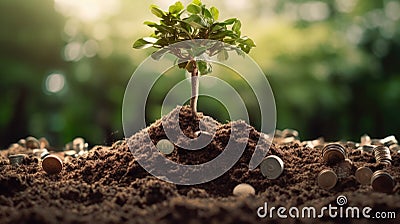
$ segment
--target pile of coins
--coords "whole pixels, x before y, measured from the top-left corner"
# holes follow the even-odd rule
[[[391,153],[393,151],[397,151],[399,147],[396,139],[393,135],[382,139],[371,139],[367,134],[360,137],[360,143],[349,142],[331,143],[325,145],[322,150],[322,158],[325,163],[331,166],[331,168],[322,170],[319,174],[317,180],[320,187],[329,190],[336,186],[339,179],[347,177],[353,173],[353,163],[347,157],[345,149],[352,150],[359,150],[365,153],[372,153],[377,163],[387,166],[390,166],[392,162]],[[358,183],[362,185],[371,185],[373,190],[379,192],[388,193],[392,192],[395,184],[394,179],[389,173],[383,170],[379,170],[374,172],[368,167],[365,166],[357,168],[354,174]],[[307,145],[312,147],[313,145],[308,140]]]
[[[70,157],[74,157],[75,158],[83,155],[87,153],[88,151],[88,143],[86,143],[84,139],[80,137],[76,137],[78,138],[73,139],[73,141],[66,144],[64,150],[64,156]]]
[[[329,190],[336,186],[339,179],[345,178],[351,174],[353,167],[352,161],[346,158],[347,156],[345,148],[342,144],[338,143],[327,143],[322,149],[322,155],[323,161],[327,164],[331,166],[331,168],[322,170],[319,174],[317,180],[320,187]]]
[[[50,153],[48,148],[52,148],[46,138],[35,139],[37,138],[30,136],[24,139],[20,139],[17,144],[16,142],[9,147],[22,147],[26,149],[23,151],[27,153],[23,154],[16,154],[8,156],[10,163],[14,166],[22,164],[24,159],[30,154],[39,159],[41,165],[43,170],[47,173],[51,175],[61,173],[63,166],[63,162],[61,158],[73,157],[77,157],[86,153],[88,149],[88,143],[86,143],[84,139],[79,137],[74,139],[74,140],[66,145],[65,149],[61,152],[56,152]]]

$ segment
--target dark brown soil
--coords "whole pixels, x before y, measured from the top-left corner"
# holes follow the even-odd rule
[[[214,158],[222,152],[229,139],[232,126],[237,126],[250,131],[246,149],[240,160],[226,173],[213,181],[193,186],[176,185],[162,181],[148,174],[136,161],[128,146],[127,141],[119,142],[110,147],[95,146],[87,154],[77,158],[65,158],[63,171],[57,175],[48,175],[41,168],[39,159],[35,158],[28,150],[18,147],[2,151],[0,159],[0,223],[169,223],[264,223],[268,221],[296,223],[326,222],[337,223],[364,223],[371,220],[361,219],[332,219],[325,216],[319,219],[278,219],[276,212],[273,218],[267,217],[262,219],[257,216],[257,209],[267,201],[269,208],[273,206],[282,206],[288,209],[295,206],[300,209],[306,206],[312,206],[318,209],[328,205],[337,206],[336,198],[341,195],[347,196],[348,203],[344,206],[371,207],[373,215],[375,211],[391,211],[396,213],[396,219],[372,220],[387,223],[400,223],[400,155],[392,151],[393,165],[386,169],[395,179],[396,185],[392,194],[373,192],[370,186],[360,186],[355,179],[354,172],[357,167],[366,165],[375,171],[384,167],[377,165],[372,154],[348,149],[348,158],[354,162],[353,173],[348,177],[339,180],[338,184],[331,190],[324,190],[319,187],[316,180],[319,172],[328,166],[321,161],[321,149],[306,147],[305,143],[298,141],[287,144],[274,144],[268,153],[281,157],[285,165],[284,173],[276,180],[269,180],[263,177],[259,169],[249,170],[248,165],[260,135],[254,128],[241,121],[237,121],[222,125],[209,117],[200,114],[194,119],[188,108],[184,107],[180,112],[180,126],[186,136],[195,138],[194,132],[199,130],[199,122],[202,117],[207,130],[216,130],[216,135],[208,147],[195,151],[188,151],[177,147],[173,153],[167,156],[170,160],[183,164],[201,164]],[[128,139],[140,147],[146,147],[146,143],[141,141],[144,133],[148,132],[154,143],[166,137],[160,120]],[[256,195],[248,197],[236,197],[232,195],[233,188],[240,183],[248,183],[256,189]],[[28,154],[22,165],[13,166],[8,163],[7,155],[21,152]],[[162,119],[168,124],[170,118],[166,115]]]

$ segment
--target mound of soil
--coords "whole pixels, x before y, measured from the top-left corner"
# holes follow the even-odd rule
[[[88,153],[77,158],[67,157],[63,158],[61,153],[57,153],[65,160],[62,172],[56,175],[48,175],[41,169],[41,161],[33,155],[31,151],[21,147],[14,147],[0,152],[0,223],[161,223],[257,223],[270,221],[279,222],[305,223],[316,222],[364,223],[368,221],[383,221],[375,219],[330,218],[325,210],[325,216],[318,219],[294,218],[279,219],[276,212],[273,217],[259,218],[256,211],[267,202],[268,208],[282,206],[288,209],[292,207],[303,208],[311,205],[318,211],[323,207],[333,206],[340,207],[337,202],[338,196],[347,196],[347,201],[343,207],[372,207],[371,215],[377,212],[388,211],[396,213],[396,218],[382,220],[389,223],[398,223],[400,219],[400,155],[396,152],[392,152],[393,165],[387,168],[377,164],[371,153],[346,148],[349,157],[354,163],[351,175],[341,178],[336,186],[330,190],[319,188],[317,181],[318,173],[329,166],[321,159],[321,148],[308,147],[306,142],[296,141],[272,144],[260,133],[242,121],[236,121],[225,124],[221,124],[213,119],[200,113],[196,116],[192,116],[190,108],[185,107],[176,109],[149,127],[122,141],[117,142],[110,147],[102,146],[94,146]],[[179,115],[179,126],[185,137],[196,139],[196,131],[201,130],[215,134],[211,142],[200,150],[190,151],[176,146],[172,154],[166,156],[169,160],[186,165],[201,164],[213,159],[222,153],[230,138],[246,145],[245,151],[237,162],[223,175],[209,182],[191,186],[168,183],[154,177],[141,167],[128,145],[139,150],[151,149],[151,141],[155,144],[161,139],[167,138],[166,133],[168,129],[174,129],[175,115]],[[275,180],[268,180],[261,173],[259,168],[249,171],[249,163],[260,139],[272,146],[267,155],[278,155],[284,162],[285,168],[283,174]],[[359,185],[354,176],[355,168],[368,165],[373,171],[384,169],[394,177],[396,185],[392,194],[374,192],[370,186]],[[237,197],[232,194],[233,188],[240,183],[252,184],[256,191],[256,195],[247,197]],[[21,165],[10,165],[7,155],[23,152],[27,155]],[[185,146],[185,141],[179,136],[172,136],[178,145]],[[238,136],[231,136],[232,130],[239,131]],[[247,134],[241,136],[240,131]],[[150,135],[150,140],[145,137]]]

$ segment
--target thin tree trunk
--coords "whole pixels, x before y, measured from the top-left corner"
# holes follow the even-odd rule
[[[199,88],[198,73],[198,69],[196,65],[196,62],[194,62],[194,68],[191,74],[191,79],[192,93],[190,101],[190,108],[191,106],[192,114],[193,116],[197,116],[197,104]]]

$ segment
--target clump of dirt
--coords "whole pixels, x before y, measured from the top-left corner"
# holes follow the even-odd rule
[[[48,175],[41,168],[41,161],[30,152],[22,147],[1,151],[0,158],[0,223],[117,223],[121,222],[138,223],[196,223],[203,222],[226,223],[257,223],[273,220],[277,222],[311,222],[307,219],[278,219],[276,212],[273,217],[261,218],[257,216],[257,210],[267,202],[269,208],[273,206],[296,207],[300,209],[310,205],[318,209],[329,205],[338,206],[336,200],[339,195],[347,196],[348,203],[342,206],[372,207],[371,215],[376,211],[391,211],[396,213],[397,218],[385,220],[394,222],[400,220],[400,155],[396,152],[392,152],[393,165],[387,168],[377,164],[371,153],[347,148],[348,158],[354,162],[353,171],[358,167],[367,166],[373,170],[386,169],[395,179],[396,185],[392,194],[373,192],[370,186],[362,186],[355,179],[354,172],[347,177],[339,179],[338,183],[332,190],[325,190],[319,187],[316,180],[319,172],[328,167],[321,159],[321,149],[308,147],[305,142],[296,141],[283,144],[272,144],[267,155],[278,155],[284,162],[285,168],[283,174],[275,180],[268,180],[261,173],[259,169],[249,170],[249,163],[256,150],[258,139],[268,142],[264,135],[242,121],[236,121],[225,124],[221,124],[213,119],[200,113],[196,116],[192,115],[189,107],[177,108],[144,130],[140,131],[128,139],[116,143],[110,147],[102,146],[93,147],[88,153],[77,158],[65,157],[63,171],[57,175]],[[152,176],[138,164],[137,159],[131,151],[132,147],[145,150],[162,139],[169,137],[166,132],[176,133],[177,117],[182,134],[190,139],[196,139],[196,131],[200,130],[215,134],[210,143],[198,150],[185,150],[184,147],[176,146],[172,154],[165,156],[170,160],[180,164],[202,164],[215,158],[222,153],[231,138],[236,142],[243,143],[246,147],[240,159],[224,174],[212,181],[192,186],[177,185],[160,180]],[[256,195],[248,197],[236,197],[232,195],[233,188],[240,183],[248,183],[256,189]],[[7,156],[17,152],[27,154],[21,165],[10,165]],[[325,216],[319,219],[310,221],[362,223],[367,219],[333,219]],[[172,136],[178,145],[185,146],[184,136]],[[231,135],[238,132],[237,136]]]

